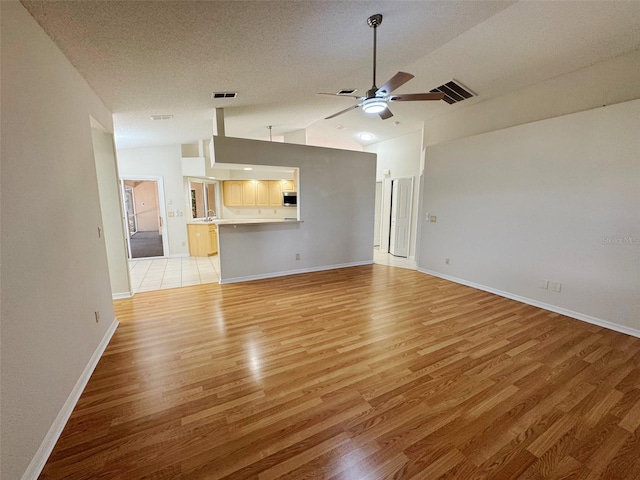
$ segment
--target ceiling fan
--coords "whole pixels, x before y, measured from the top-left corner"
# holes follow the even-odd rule
[[[382,22],[382,14],[376,14],[371,16],[367,19],[367,23],[373,30],[373,84],[364,97],[360,97],[352,95],[321,93],[323,95],[327,95],[354,98],[361,102],[325,118],[330,119],[345,113],[356,108],[361,107],[365,113],[377,113],[384,120],[393,116],[388,107],[388,102],[405,101],[421,101],[440,100],[444,97],[444,93],[420,93],[392,95],[393,91],[412,79],[414,75],[403,72],[399,72],[390,79],[380,89],[376,85],[376,54],[377,40],[376,29]]]

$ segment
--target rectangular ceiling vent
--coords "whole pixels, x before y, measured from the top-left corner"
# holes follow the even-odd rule
[[[350,95],[354,94],[357,90],[358,89],[344,89],[337,92],[337,95]]]
[[[160,120],[168,120],[173,118],[173,115],[170,115],[167,114],[163,115],[152,115],[150,118],[153,120],[159,121]]]
[[[215,92],[213,93],[212,94],[212,99],[235,98],[237,97],[237,92]]]
[[[443,100],[450,104],[458,103],[466,99],[476,96],[473,92],[456,80],[451,81],[433,89],[431,93],[441,92],[445,94]]]

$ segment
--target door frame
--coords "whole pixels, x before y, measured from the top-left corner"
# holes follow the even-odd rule
[[[135,181],[151,181],[156,182],[157,188],[159,213],[161,220],[161,227],[163,247],[163,257],[144,257],[147,258],[169,258],[169,250],[168,231],[166,219],[167,217],[166,213],[164,189],[164,182],[162,176],[132,175],[121,175],[119,179],[123,206],[122,215],[123,224],[126,236],[128,260],[133,260],[131,251],[130,238],[126,208],[125,203],[125,187],[124,182],[128,180]]]

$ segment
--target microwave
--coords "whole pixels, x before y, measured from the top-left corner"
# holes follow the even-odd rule
[[[290,207],[296,207],[297,205],[297,192],[283,192],[283,206]]]

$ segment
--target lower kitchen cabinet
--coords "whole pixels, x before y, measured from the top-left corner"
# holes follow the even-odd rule
[[[217,224],[205,223],[201,224],[187,224],[189,245],[189,251],[191,256],[198,256],[202,257],[216,255],[218,251]]]

